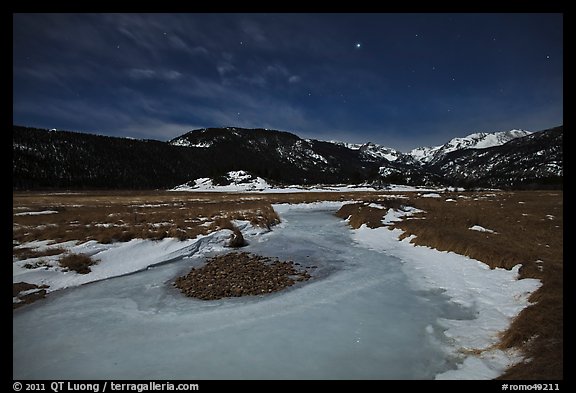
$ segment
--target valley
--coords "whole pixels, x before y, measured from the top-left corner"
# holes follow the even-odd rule
[[[464,353],[491,354],[492,349],[522,351],[531,362],[520,362],[502,374],[501,378],[561,378],[562,350],[562,192],[493,192],[447,191],[439,190],[372,192],[249,193],[155,192],[96,192],[14,193],[14,248],[13,279],[15,286],[15,307],[28,302],[27,297],[40,298],[39,291],[48,295],[46,300],[39,300],[27,307],[41,308],[63,289],[147,270],[154,266],[168,266],[189,255],[196,265],[202,263],[202,256],[228,252],[226,245],[234,229],[240,230],[246,240],[254,246],[286,225],[298,224],[281,220],[284,206],[321,206],[331,200],[332,212],[343,206],[339,217],[347,218],[350,226],[361,231],[369,230],[376,249],[389,242],[391,249],[410,240],[409,250],[433,248],[430,252],[455,253],[480,261],[493,269],[505,269],[522,280],[538,280],[542,285],[529,297],[532,306],[508,309],[519,315],[505,323],[492,348],[478,349],[465,346]],[[57,261],[65,254],[85,254],[98,261],[87,275],[65,270]],[[286,252],[277,244],[268,256],[295,259],[288,242]],[[417,209],[413,215],[402,218],[407,207]],[[330,263],[322,265],[320,271],[330,272]],[[45,287],[34,290],[20,282]],[[416,269],[409,274],[417,278],[423,271]],[[435,271],[442,272],[441,264],[433,266]],[[411,251],[402,258],[410,261]],[[432,258],[423,254],[419,260]],[[487,231],[470,230],[477,227]]]

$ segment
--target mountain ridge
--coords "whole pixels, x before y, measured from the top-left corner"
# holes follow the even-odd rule
[[[498,133],[475,133],[463,138],[455,138],[435,150],[430,159],[418,161],[411,155],[373,143],[355,144],[304,139],[290,132],[262,129],[247,129],[235,127],[199,129],[188,132],[167,142],[123,138],[13,126],[13,189],[63,188],[171,188],[201,178],[216,178],[232,171],[245,171],[273,183],[288,184],[353,184],[368,183],[380,186],[391,183],[415,185],[461,185],[487,187],[524,187],[528,184],[561,187],[563,174],[562,149],[563,126],[535,133],[521,130],[506,131]],[[542,133],[553,135],[547,139]],[[501,148],[515,141],[510,147]]]
[[[418,161],[424,164],[432,163],[439,160],[443,156],[453,151],[465,149],[476,149],[493,147],[502,145],[514,139],[529,135],[533,132],[518,129],[514,129],[509,131],[501,131],[489,133],[485,132],[479,132],[470,134],[464,137],[456,137],[442,145],[427,147],[421,147],[413,149],[407,153]]]

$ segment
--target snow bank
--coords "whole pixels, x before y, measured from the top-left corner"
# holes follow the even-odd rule
[[[280,215],[284,214],[290,210],[336,210],[342,207],[342,205],[349,203],[355,203],[358,201],[323,201],[319,202],[306,203],[292,204],[288,203],[278,204],[272,204],[273,209]]]
[[[426,198],[440,198],[441,196],[440,194],[436,193],[428,193],[426,194],[422,194],[421,197]]]
[[[271,187],[265,180],[259,177],[256,177],[244,171],[232,171],[227,173],[226,177],[229,179],[230,183],[225,185],[219,185],[214,183],[213,179],[209,178],[197,178],[191,185],[192,182],[175,187],[170,191],[187,191],[216,192],[237,192],[260,191],[264,191],[270,189]]]
[[[50,210],[47,210],[43,211],[32,211],[17,213],[13,215],[17,216],[21,216],[36,215],[40,215],[57,214],[58,212],[59,211]]]
[[[305,186],[301,185],[279,186],[272,185],[262,178],[252,175],[245,171],[232,171],[225,174],[230,183],[226,185],[221,185],[215,184],[213,179],[209,178],[199,178],[187,183],[175,187],[168,191],[207,192],[254,192],[277,193],[310,192],[325,192],[376,191],[397,191],[401,192],[410,191],[437,191],[441,189],[437,188],[429,188],[400,185],[389,185],[383,189],[378,189],[368,184],[352,185],[340,184],[342,185],[315,185]]]
[[[493,230],[485,228],[479,225],[474,225],[471,227],[467,229],[481,232],[484,232],[496,234],[498,233]]]
[[[436,379],[461,379],[494,378],[501,374],[505,369],[521,360],[514,351],[503,351],[490,348],[498,342],[498,333],[506,329],[514,317],[524,308],[529,305],[528,296],[540,287],[540,281],[535,279],[518,279],[519,264],[510,270],[497,268],[493,269],[481,262],[452,252],[439,251],[428,247],[416,246],[410,243],[411,237],[398,241],[401,230],[384,227],[372,229],[364,225],[353,231],[355,240],[360,244],[372,249],[378,250],[401,259],[406,273],[415,287],[428,290],[441,289],[454,303],[472,310],[477,318],[469,320],[459,320],[443,319],[437,322],[446,329],[443,333],[453,344],[446,352],[463,360],[458,370],[453,370],[437,375]],[[398,219],[403,212],[388,212],[384,220],[386,224]],[[480,355],[467,355],[466,350],[483,350]]]
[[[424,212],[421,210],[413,207],[404,207],[404,210],[398,210],[390,208],[388,210],[381,222],[385,225],[389,225],[395,222],[400,221],[405,217],[413,215],[417,213]]]
[[[39,251],[50,248],[62,248],[71,253],[87,255],[100,262],[91,266],[91,272],[87,274],[80,274],[73,271],[66,271],[58,265],[59,255],[37,258],[31,258],[13,263],[13,282],[26,282],[38,285],[49,285],[48,292],[124,275],[144,270],[152,266],[167,263],[183,258],[203,255],[208,252],[222,251],[232,232],[226,229],[182,241],[175,238],[168,238],[158,241],[146,239],[136,239],[126,242],[120,242],[109,244],[102,244],[95,241],[90,241],[77,245],[73,242],[51,244],[47,241],[37,241],[23,244],[18,247],[34,248]],[[267,231],[261,228],[252,226],[249,221],[234,221],[243,233],[244,237],[248,239]],[[25,268],[24,265],[38,262],[44,260],[45,265],[34,269]]]

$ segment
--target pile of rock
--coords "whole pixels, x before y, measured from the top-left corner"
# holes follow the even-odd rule
[[[193,297],[205,300],[211,300],[229,297],[235,297],[267,294],[279,291],[294,284],[298,281],[307,281],[311,276],[305,271],[296,270],[294,262],[290,261],[285,262],[244,252],[245,253],[231,253],[211,258],[202,268],[194,268],[186,275],[177,278],[174,284],[187,296]]]

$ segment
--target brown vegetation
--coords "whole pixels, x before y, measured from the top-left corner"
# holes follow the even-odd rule
[[[22,282],[13,283],[13,297],[18,299],[18,303],[13,303],[13,310],[24,305],[29,304],[41,299],[45,298],[47,285],[43,285],[39,286],[33,284]],[[27,294],[22,294],[22,292],[33,290],[38,289]]]
[[[403,199],[397,199],[386,198],[379,200],[370,200],[366,202],[353,203],[344,205],[336,214],[338,217],[349,220],[349,225],[355,229],[359,228],[362,224],[366,224],[370,228],[375,228],[383,226],[382,221],[383,216],[390,208],[395,209],[401,209],[407,202]],[[386,209],[382,209],[368,206],[372,203],[378,204]]]
[[[87,274],[91,272],[91,266],[98,262],[86,255],[80,254],[68,254],[59,259],[59,263],[62,267],[75,271],[80,274]]]
[[[414,217],[410,217],[393,225],[405,231],[402,237],[416,235],[412,243],[455,252],[482,261],[493,268],[500,267],[508,269],[521,263],[520,278],[536,278],[542,280],[542,287],[528,299],[534,304],[523,310],[502,335],[499,346],[503,348],[520,347],[528,361],[510,368],[501,378],[506,379],[561,379],[563,375],[563,205],[562,192],[541,191],[543,192],[446,193],[440,198],[423,198],[415,193],[410,193],[410,200],[403,203],[425,211]],[[341,211],[340,216],[345,217],[352,213],[351,224],[356,228],[364,222],[377,227],[386,210],[363,207],[356,204]],[[468,229],[475,224],[498,233],[480,232]]]
[[[49,248],[42,250],[37,250],[30,248],[24,247],[26,248],[14,248],[13,252],[13,256],[19,260],[49,256],[58,255],[63,253],[66,251],[62,248],[58,247],[53,248]]]
[[[187,275],[177,278],[174,284],[179,289],[187,296],[198,298],[204,300],[211,300],[229,297],[235,297],[267,294],[279,291],[295,284],[296,281],[304,281],[309,279],[310,275],[305,271],[299,272],[292,261],[284,262],[261,256],[245,253],[230,253],[211,258],[205,265],[197,269],[193,268]]]
[[[13,194],[13,239],[17,244],[35,240],[53,240],[57,242],[72,240],[81,241],[94,240],[104,243],[119,241],[126,241],[136,238],[160,240],[166,237],[174,237],[184,240],[208,233],[219,227],[228,227],[219,224],[233,220],[247,220],[258,226],[269,228],[279,222],[279,218],[269,203],[261,198],[251,198],[212,193],[140,192],[92,192],[67,194],[22,193]],[[57,214],[37,215],[16,215],[24,211],[42,211],[55,210]]]

